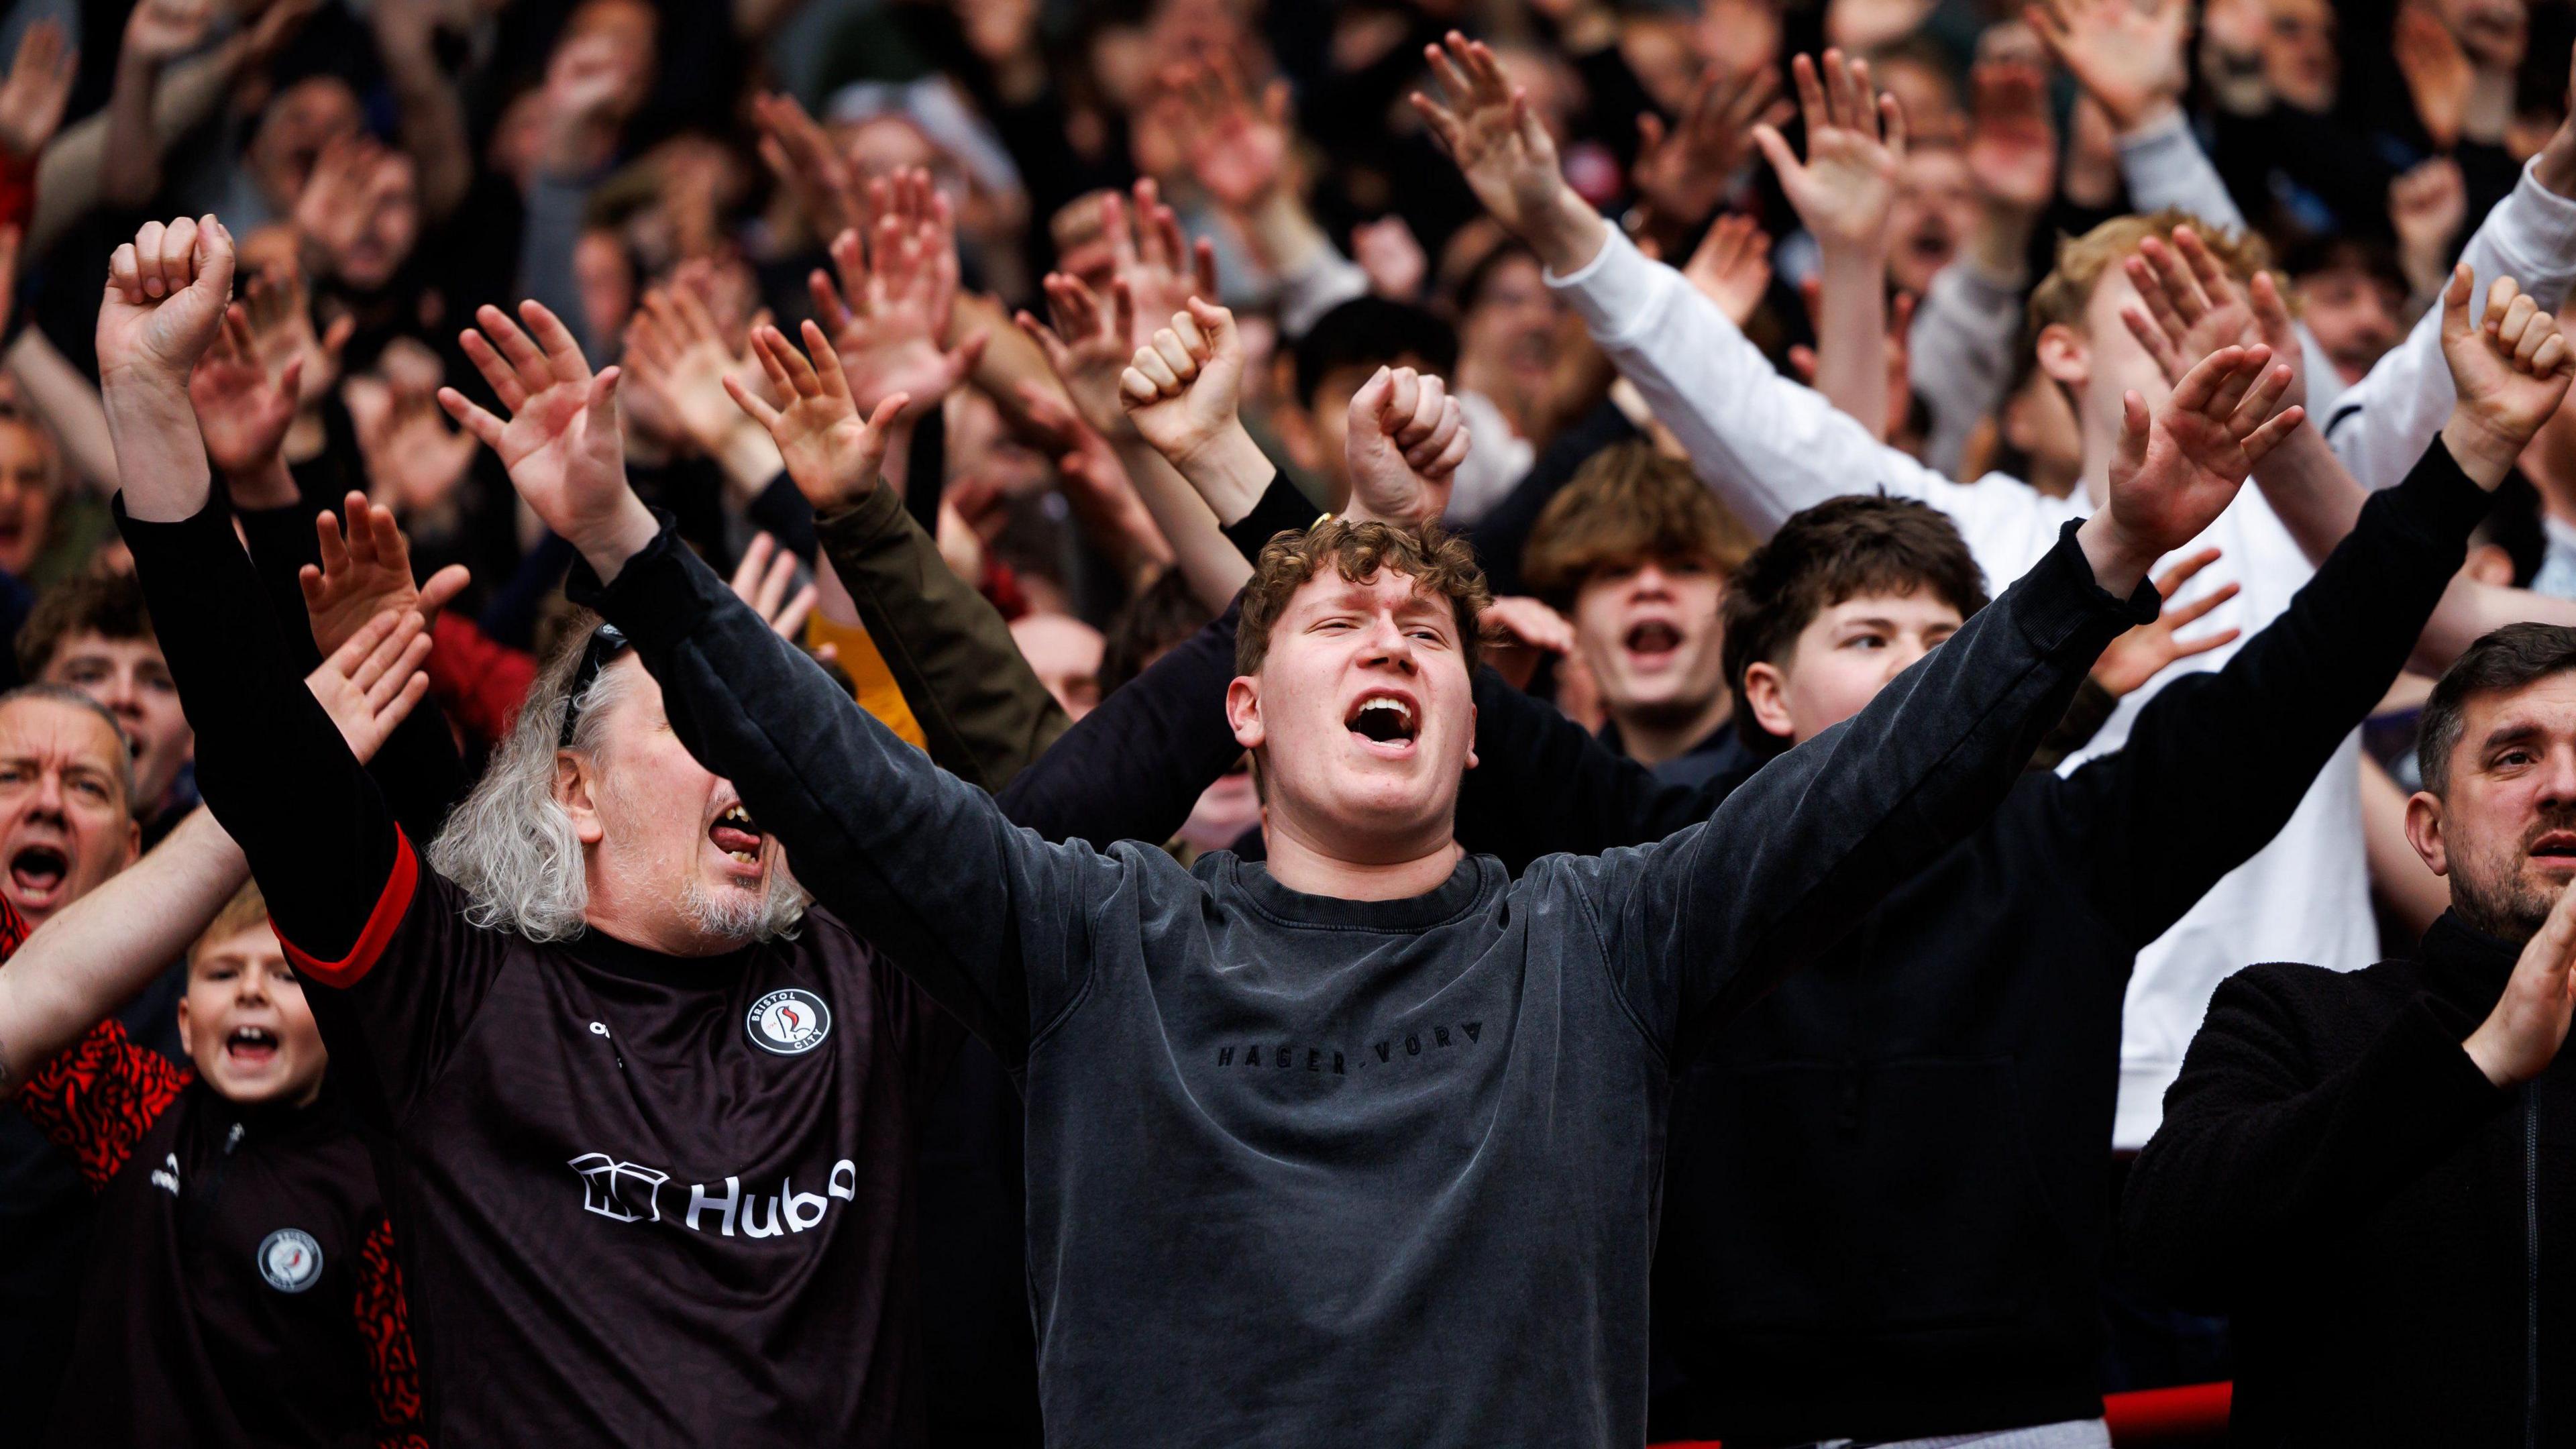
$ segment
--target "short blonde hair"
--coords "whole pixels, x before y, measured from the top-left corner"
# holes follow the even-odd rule
[[[269,924],[270,913],[258,884],[248,881],[222,908],[190,947],[187,957],[192,964],[211,947],[245,932]]]
[[[2191,225],[2212,254],[2242,284],[2272,266],[2268,245],[2258,234],[2209,224],[2192,214],[2170,206],[2151,213],[2126,215],[2104,222],[2079,237],[2060,236],[2052,271],[2033,290],[2028,305],[2024,350],[2035,348],[2039,334],[2048,326],[2061,323],[2082,330],[2086,309],[2103,275],[2135,253],[2144,238],[2168,236],[2178,225]]]

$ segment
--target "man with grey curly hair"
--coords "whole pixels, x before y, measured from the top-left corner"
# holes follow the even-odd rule
[[[485,778],[422,858],[295,675],[209,474],[186,388],[190,370],[222,324],[233,264],[232,239],[212,220],[149,225],[113,262],[98,331],[109,418],[128,480],[121,520],[197,736],[203,796],[246,853],[334,1064],[401,1164],[406,1267],[429,1423],[450,1443],[914,1444],[923,1438],[923,1400],[913,1328],[913,1135],[919,1102],[961,1036],[927,998],[827,913],[807,912],[778,842],[745,809],[732,784],[699,765],[671,728],[660,689],[618,632],[593,624],[551,661]],[[486,307],[481,326],[538,369],[537,352]],[[560,322],[531,303],[537,335],[569,349]]]

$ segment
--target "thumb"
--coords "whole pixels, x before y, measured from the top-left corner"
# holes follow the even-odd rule
[[[1785,178],[1801,171],[1801,164],[1777,128],[1766,122],[1756,124],[1752,131],[1754,141],[1774,170]]]
[[[614,437],[618,434],[619,422],[615,399],[622,372],[621,367],[611,364],[593,377],[587,396],[587,425],[596,435]],[[622,446],[622,437],[616,441]]]
[[[1187,301],[1186,307],[1208,339],[1213,357],[1238,357],[1242,349],[1240,335],[1231,311],[1193,294]]]
[[[195,243],[197,278],[191,289],[204,289],[219,306],[230,299],[235,268],[236,252],[232,237],[213,214],[209,213],[200,220]]]
[[[2141,395],[2135,389],[2124,392],[2122,426],[2118,447],[2122,457],[2134,464],[2143,462],[2152,423],[2151,415]]]
[[[1392,369],[1382,365],[1352,396],[1348,409],[1348,436],[1355,446],[1368,434],[1380,432],[1379,418],[1393,395],[1394,383]]]
[[[2466,339],[2473,329],[2468,307],[2474,290],[2473,271],[2465,261],[2455,265],[2451,278],[2441,294],[2442,315],[2441,336],[2446,344]]]

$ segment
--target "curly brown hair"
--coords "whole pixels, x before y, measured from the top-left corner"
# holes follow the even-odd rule
[[[1471,673],[1479,662],[1479,617],[1492,598],[1470,546],[1434,526],[1415,531],[1380,523],[1328,518],[1302,533],[1281,532],[1264,547],[1242,595],[1236,662],[1238,675],[1257,674],[1267,655],[1271,632],[1297,591],[1329,564],[1346,580],[1362,583],[1386,568],[1412,577],[1417,588],[1449,602],[1455,614],[1464,662]]]

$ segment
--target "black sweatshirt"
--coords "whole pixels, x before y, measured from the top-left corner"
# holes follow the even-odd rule
[[[2521,948],[2473,930],[2446,913],[2425,936],[2417,956],[2346,974],[2295,964],[2254,965],[2221,984],[2166,1101],[2164,1120],[2130,1172],[2123,1217],[2129,1251],[2185,1304],[2228,1311],[2238,1366],[2231,1431],[2241,1443],[2337,1446],[2365,1443],[2512,1446],[2576,1443],[2576,1291],[2567,1209],[2576,1202],[2576,1054],[2563,1050],[2538,1080],[2510,1093],[2492,1086],[2461,1046],[2498,1000]]]
[[[594,933],[544,944],[469,922],[462,892],[429,870],[302,681],[223,509],[214,505],[179,523],[120,520],[196,733],[205,799],[247,855],[332,1055],[331,1074],[386,1142],[432,1436],[455,1444],[911,1444],[921,1442],[921,1394],[912,1334],[912,1118],[924,1087],[952,1051],[957,1028],[829,915],[810,912],[797,935],[708,959],[676,960]]]
[[[1381,903],[1302,896],[1224,851],[1185,871],[1155,845],[1049,845],[864,714],[665,532],[593,597],[661,681],[673,729],[789,847],[802,882],[875,941],[1019,1072],[1028,1099],[1030,1258],[1048,1436],[1057,1446],[1185,1444],[1311,1437],[1415,1445],[1638,1444],[1645,1434],[1646,1286],[1671,1061],[1833,940],[1882,893],[1990,812],[2109,637],[2156,610],[2152,587],[2123,604],[2098,589],[2071,534],[2003,598],[1857,717],[1766,768],[1711,819],[1644,849],[1543,861],[1516,882],[1491,858],[1468,857],[1429,894]]]
[[[2136,952],[2278,831],[2319,769],[2394,678],[2490,500],[2436,442],[2402,485],[2370,499],[2356,528],[2283,615],[2218,671],[2179,678],[2142,712],[2127,746],[2064,777],[2034,771],[2016,783],[1991,822],[1895,890],[1846,940],[1728,1027],[1679,1076],[1655,1288],[1658,1348],[1681,1382],[1654,1406],[1657,1435],[1762,1440],[1919,1437],[2098,1416],[2096,1271],[2107,1226],[2107,1165],[2124,988]],[[1477,684],[1479,764],[1461,790],[1458,839],[1513,862],[1650,840],[1726,797],[1740,773],[1692,790],[1666,785],[1487,671]],[[1107,699],[1014,784],[1005,801],[1045,801],[1046,813],[1015,816],[1048,831],[1083,813],[1193,797],[1231,755],[1217,657],[1232,658],[1231,615]]]

